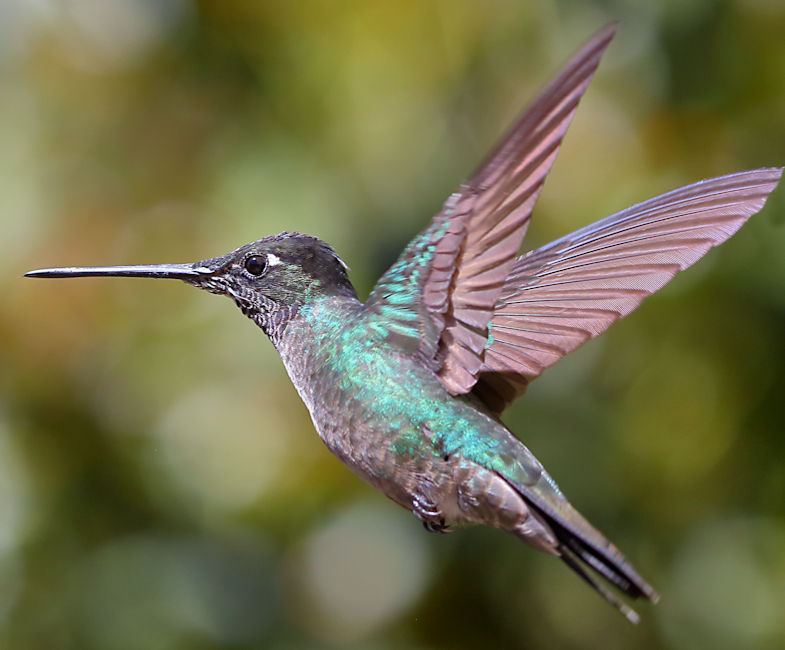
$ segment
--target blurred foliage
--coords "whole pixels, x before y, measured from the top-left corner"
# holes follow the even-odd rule
[[[643,623],[633,629],[558,563],[491,529],[428,537],[413,518],[358,481],[324,449],[267,340],[227,302],[177,284],[131,280],[29,281],[21,273],[40,266],[192,261],[221,254],[242,243],[286,229],[310,232],[332,243],[350,264],[361,295],[488,150],[496,136],[575,48],[603,23],[619,18],[622,25],[578,113],[535,214],[527,244],[538,245],[622,207],[700,178],[785,161],[785,6],[780,0],[616,1],[266,2],[166,0],[6,0],[0,4],[0,536],[0,647],[13,649],[392,648],[775,648],[785,644],[785,188],[730,242],[680,277],[632,316],[546,373],[511,411],[506,421],[540,457],[576,505],[615,541],[663,596],[659,607],[642,606]]]

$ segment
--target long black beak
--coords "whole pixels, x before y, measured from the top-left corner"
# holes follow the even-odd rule
[[[207,275],[215,270],[208,267],[190,264],[160,264],[154,265],[118,266],[102,267],[70,267],[43,269],[35,270],[25,273],[25,277],[48,278],[83,277],[104,276],[133,277],[150,278],[165,278],[186,280]]]

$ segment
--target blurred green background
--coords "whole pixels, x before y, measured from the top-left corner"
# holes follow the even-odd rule
[[[12,649],[401,648],[778,648],[785,641],[785,187],[734,239],[685,273],[628,319],[549,370],[509,412],[506,421],[542,460],[578,508],[620,546],[663,597],[658,607],[641,605],[642,625],[632,628],[561,565],[495,530],[479,529],[438,537],[357,479],[325,450],[266,338],[228,302],[176,283],[123,280],[32,281],[20,275],[41,266],[196,261],[285,229],[309,232],[331,242],[350,265],[361,296],[474,167],[521,108],[595,29],[616,18],[621,27],[584,99],[537,208],[526,246],[535,246],[645,198],[706,177],[785,161],[785,6],[780,0],[560,2],[202,2],[187,0],[4,0],[0,6],[0,647]]]

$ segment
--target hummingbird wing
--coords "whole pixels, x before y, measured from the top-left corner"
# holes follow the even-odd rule
[[[494,412],[499,413],[547,368],[586,341],[602,333],[613,323],[633,311],[645,297],[661,288],[679,271],[691,266],[710,249],[732,236],[750,216],[759,211],[780,179],[783,168],[766,168],[737,173],[699,182],[643,202],[581,229],[516,259],[505,281],[488,328],[489,335],[475,391]]]
[[[573,57],[494,149],[476,173],[451,196],[426,229],[408,245],[396,262],[377,283],[366,305],[369,314],[379,316],[369,321],[410,350],[417,351],[437,371],[442,382],[453,394],[469,392],[476,382],[487,340],[487,328],[526,231],[533,206],[554,160],[579,101],[615,31],[615,23],[598,31]]]

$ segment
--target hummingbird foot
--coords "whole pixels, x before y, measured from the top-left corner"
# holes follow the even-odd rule
[[[426,498],[420,495],[415,495],[412,499],[412,512],[422,523],[426,531],[438,534],[451,532],[440,509]]]

